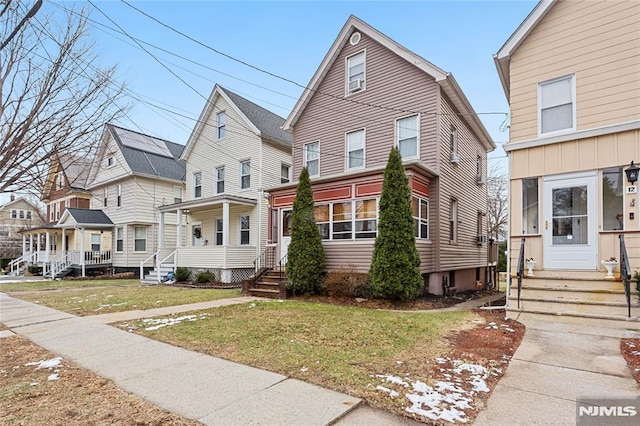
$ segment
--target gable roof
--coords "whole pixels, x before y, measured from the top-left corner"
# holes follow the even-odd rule
[[[348,41],[351,34],[356,30],[364,33],[378,43],[432,77],[433,77],[458,110],[463,113],[463,118],[485,146],[491,150],[496,148],[495,144],[451,73],[445,71],[391,39],[355,16],[351,14],[300,97],[284,124],[284,130],[290,130],[296,123],[324,78],[337,59],[343,47]]]
[[[206,124],[206,118],[213,112],[219,112],[214,110],[216,101],[218,97],[222,97],[229,103],[248,125],[250,130],[258,136],[265,138],[276,144],[289,149],[292,145],[292,137],[290,132],[283,130],[285,119],[270,111],[221,86],[216,84],[213,89],[199,118],[197,124],[192,133],[187,143],[181,158],[184,159],[188,156],[192,149],[195,141],[202,132]]]
[[[42,190],[41,199],[46,200],[55,181],[55,174],[61,170],[66,177],[70,189],[81,191],[85,191],[92,163],[92,160],[85,156],[81,156],[69,153],[63,153],[55,152],[51,157],[51,164]]]
[[[4,210],[7,209],[13,205],[18,203],[21,202],[27,203],[29,205],[34,209],[32,210],[39,213],[37,214],[41,214],[39,208],[25,198],[23,197],[19,197],[15,199],[4,204],[0,205],[0,210]]]
[[[494,61],[508,102],[510,98],[510,66],[511,56],[524,41],[555,4],[558,0],[540,0],[539,2],[494,56]]]
[[[113,222],[111,220],[102,210],[94,209],[66,208],[62,216],[58,222],[60,224],[68,222],[70,218],[77,224],[92,225],[98,225],[113,226]]]
[[[140,174],[165,178],[175,180],[184,181],[186,172],[185,165],[179,158],[185,146],[119,127],[112,124],[106,124],[105,128],[116,142],[126,161],[128,166],[134,174]]]

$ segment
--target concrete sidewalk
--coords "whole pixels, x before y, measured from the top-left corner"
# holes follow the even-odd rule
[[[207,425],[245,425],[252,424],[275,425],[326,425],[341,417],[360,403],[359,399],[277,374],[179,348],[108,326],[90,317],[81,318],[46,307],[23,301],[0,293],[0,321],[14,332],[29,339],[38,345],[104,377],[112,380],[119,387],[184,417],[198,420]]]
[[[480,413],[474,424],[480,426],[507,425],[576,425],[576,400],[583,397],[598,398],[638,398],[640,392],[620,351],[620,338],[640,338],[637,332],[549,322],[527,321],[525,337],[511,360],[506,372],[494,390],[488,402],[488,408]]]

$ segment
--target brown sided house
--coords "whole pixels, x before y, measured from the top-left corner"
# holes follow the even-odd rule
[[[487,153],[495,148],[494,143],[452,75],[405,48],[359,19],[351,15],[286,121],[283,129],[293,132],[293,176],[298,176],[305,165],[310,172],[316,206],[316,221],[323,239],[328,271],[351,265],[361,272],[368,272],[377,231],[378,205],[383,175],[389,153],[393,146],[398,146],[403,157],[413,196],[416,241],[426,288],[432,294],[442,294],[444,279],[460,290],[475,288],[477,281],[484,281],[487,262],[486,229],[487,192],[485,182]],[[293,182],[270,189],[270,243],[275,244],[277,256],[284,259],[291,236],[291,213],[297,185]]]

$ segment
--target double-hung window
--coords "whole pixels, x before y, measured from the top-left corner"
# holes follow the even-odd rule
[[[575,129],[575,76],[571,75],[539,83],[538,88],[538,128],[539,134],[543,134],[557,132],[566,131]]]
[[[146,252],[147,234],[147,228],[144,226],[135,226],[134,231],[134,252]]]
[[[117,186],[117,207],[121,207],[122,197],[122,186],[123,185],[119,184]]]
[[[227,122],[226,112],[223,111],[216,114],[217,139],[222,139],[225,137],[226,133],[226,120]]]
[[[452,199],[450,203],[450,227],[449,231],[450,235],[450,242],[456,242],[458,237],[458,200]]]
[[[193,174],[194,178],[194,198],[200,198],[202,195],[202,187],[201,176],[202,178],[201,172],[197,172]]]
[[[107,207],[108,203],[108,190],[109,189],[105,188],[103,190],[103,206],[106,207]]]
[[[116,230],[116,252],[123,252],[124,246],[124,228],[122,227],[117,227]]]
[[[215,233],[215,245],[220,246],[224,245],[223,244],[223,225],[224,223],[222,218],[217,218],[216,220]]]
[[[309,143],[304,146],[304,155],[305,159],[304,163],[308,171],[310,176],[318,176],[319,174],[320,147],[320,142],[318,140],[317,142]]]
[[[347,82],[348,88],[347,93],[353,93],[365,89],[365,53],[364,51],[347,58]]]
[[[182,187],[178,186],[174,186],[173,189],[173,202],[176,203],[181,203],[182,201]]]
[[[355,200],[355,239],[368,238],[376,238],[377,232],[377,204],[376,199],[370,199],[366,200]]]
[[[358,130],[360,131],[351,132],[346,134],[347,156],[347,169],[353,169],[362,168],[364,165],[364,156],[365,134],[364,130]]]
[[[31,220],[32,218],[32,211],[26,211],[26,218],[27,220]]]
[[[291,167],[289,164],[281,163],[281,182],[282,184],[291,182]]]
[[[225,168],[226,167],[223,166],[216,168],[216,194],[223,194],[225,191]]]
[[[332,217],[333,227],[332,231],[333,239],[352,239],[352,201],[347,201],[345,202],[337,202],[333,203],[333,213]]]
[[[396,120],[396,128],[397,146],[403,159],[418,158],[418,115],[408,117]]]
[[[429,239],[429,224],[428,220],[429,216],[428,211],[428,200],[423,199],[413,196],[412,199],[412,212],[414,220],[414,234],[416,238],[423,239]]]
[[[330,204],[325,204],[323,205],[316,205],[314,209],[315,213],[315,221],[319,231],[321,238],[327,240],[330,238]]]
[[[91,234],[91,251],[95,252],[100,251],[100,246],[101,234]]]
[[[58,172],[56,176],[56,187],[58,190],[63,188],[64,184],[64,176],[63,172]]]
[[[241,189],[246,189],[250,188],[250,181],[251,175],[250,160],[245,160],[240,163],[240,183]]]
[[[17,210],[13,209],[15,210],[11,210],[11,217],[12,219],[16,219],[17,217]]]
[[[240,245],[248,245],[250,242],[250,215],[240,215]]]

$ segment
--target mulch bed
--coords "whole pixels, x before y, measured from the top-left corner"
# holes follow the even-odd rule
[[[165,283],[160,284],[172,287],[194,288],[201,289],[229,289],[242,288],[242,283],[206,283],[184,282],[176,282],[171,284]]]
[[[621,340],[620,346],[622,354],[626,361],[631,371],[632,375],[638,384],[640,384],[640,339],[625,338]]]

